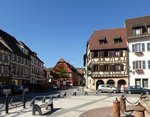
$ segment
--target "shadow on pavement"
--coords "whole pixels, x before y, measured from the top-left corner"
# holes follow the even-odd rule
[[[54,108],[53,111],[49,111],[49,112],[42,114],[45,115],[49,115],[61,109],[62,108]]]

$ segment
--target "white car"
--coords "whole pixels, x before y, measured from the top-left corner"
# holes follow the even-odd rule
[[[112,86],[108,84],[100,84],[98,87],[98,91],[102,93],[103,92],[111,92],[116,93],[120,92],[119,88]]]

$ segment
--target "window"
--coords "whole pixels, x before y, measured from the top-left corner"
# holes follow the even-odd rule
[[[117,65],[114,65],[114,71],[123,71],[123,65],[119,64],[115,64]]]
[[[99,71],[104,71],[104,65],[99,65]]]
[[[4,66],[3,70],[4,68],[4,74],[7,74],[8,76],[9,72],[9,68],[6,66]]]
[[[133,69],[145,69],[146,68],[145,65],[145,61],[133,61]]]
[[[142,79],[143,88],[144,87],[146,87],[147,89],[148,85],[148,79]]]
[[[3,55],[0,51],[0,62],[2,62],[2,55]]]
[[[99,51],[99,57],[102,57],[103,59],[104,55],[104,51]]]
[[[115,51],[115,56],[118,57],[121,55],[120,52],[121,51]]]
[[[106,44],[105,43],[105,40],[99,40],[99,44],[102,45]]]
[[[2,66],[0,66],[0,74],[2,74]]]
[[[93,67],[93,71],[98,71],[98,65],[94,65]]]
[[[118,51],[116,51],[115,54],[115,56],[120,56],[120,52]]]
[[[104,71],[109,71],[109,65],[104,65]]]
[[[111,57],[115,57],[115,51],[109,51],[108,53],[110,54],[107,56]]]
[[[147,51],[150,51],[150,43],[147,43]]]
[[[101,37],[99,41],[99,45],[103,45],[107,43],[107,41],[105,37]]]
[[[123,71],[123,65],[119,64],[116,64],[111,66],[113,72],[114,71]]]
[[[104,57],[108,57],[108,51],[104,51]]]
[[[121,57],[122,55],[122,51],[118,50],[111,50],[113,51],[109,51],[109,57]]]
[[[121,38],[116,38],[118,39],[114,39],[114,43],[117,44],[121,43],[122,42]]]
[[[145,44],[143,43],[139,43],[137,44],[133,44],[132,47],[132,52],[140,52],[145,51]]]
[[[8,61],[8,55],[6,53],[4,56],[4,62],[7,63]]]
[[[98,56],[98,51],[94,51],[93,54],[93,58],[97,58]]]
[[[135,79],[135,85],[137,86],[141,86],[141,79]]]
[[[136,35],[141,35],[142,33],[142,28],[135,28],[137,29],[133,29],[133,34]]]
[[[148,69],[150,69],[150,60],[148,60]]]

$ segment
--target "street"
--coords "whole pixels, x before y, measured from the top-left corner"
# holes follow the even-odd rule
[[[85,93],[81,91],[78,91],[76,87],[75,88],[63,90],[59,90],[59,91],[56,90],[52,92],[48,92],[32,93],[26,95],[26,101],[27,99],[26,107],[24,110],[22,106],[18,107],[15,107],[9,110],[9,114],[6,114],[5,115],[5,111],[1,111],[2,115],[6,116],[7,117],[9,115],[9,117],[16,116],[22,117],[25,116],[32,116],[32,110],[30,106],[31,100],[36,96],[40,96],[53,95],[54,97],[53,101],[54,105],[54,110],[51,114],[51,112],[44,112],[44,116],[59,117],[77,117],[84,112],[97,108],[110,107],[112,107],[113,103],[116,97],[119,100],[122,94],[123,93],[115,93],[117,94],[111,93],[112,94],[104,93],[96,94],[96,92],[94,91],[87,91],[88,93],[88,95],[84,95]],[[127,98],[129,102],[134,103],[138,101],[140,96],[139,94],[127,94],[126,97]],[[63,98],[63,94],[66,93],[67,93],[66,98]],[[60,92],[61,92],[61,98],[59,98],[57,97]],[[76,96],[73,96],[73,95],[76,91]],[[13,107],[12,105],[9,107]],[[130,104],[128,103],[127,103],[128,105]]]

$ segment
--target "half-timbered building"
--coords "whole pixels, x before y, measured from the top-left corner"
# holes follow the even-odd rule
[[[99,84],[109,84],[120,88],[123,85],[128,85],[128,54],[127,39],[126,35],[125,28],[118,28],[114,29],[101,30],[95,31],[87,43],[86,50],[86,54],[84,55],[85,73],[86,83],[86,87],[92,89],[97,89]]]

